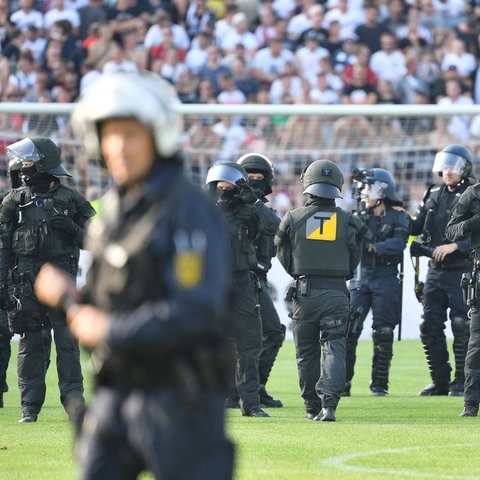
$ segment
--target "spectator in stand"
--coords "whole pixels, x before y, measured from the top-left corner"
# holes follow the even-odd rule
[[[0,50],[3,54],[3,51],[8,42],[8,35],[10,32],[12,25],[9,20],[10,12],[11,12],[10,7],[9,9],[10,4],[8,0],[0,0]]]
[[[240,150],[248,139],[248,132],[242,125],[232,122],[232,116],[225,116],[211,128],[213,132],[221,138],[221,146],[215,158],[215,163],[226,161],[234,161],[234,159],[239,157]]]
[[[367,66],[357,63],[352,66],[352,75],[350,83],[344,87],[341,97],[341,103],[346,104],[376,104],[378,101],[378,92],[375,86],[368,82],[367,77]]]
[[[355,60],[354,64],[346,65],[343,71],[342,75],[342,79],[345,85],[351,84],[351,82],[353,71],[353,65],[358,64],[363,65],[366,69],[366,79],[367,83],[373,85],[371,86],[376,86],[377,82],[377,77],[374,71],[370,68],[369,64],[371,56],[370,48],[366,45],[361,44],[357,46]]]
[[[198,103],[217,103],[216,99],[216,95],[215,86],[211,79],[207,78],[199,80],[198,87]]]
[[[277,79],[282,72],[284,72],[286,63],[296,65],[294,54],[289,50],[283,48],[281,39],[274,37],[269,40],[268,46],[259,50],[256,54],[253,59],[251,72],[253,77],[264,86],[269,87],[275,79]]]
[[[296,43],[294,40],[290,39],[287,32],[288,22],[286,19],[277,18],[275,22],[275,33],[274,37],[281,38],[283,48],[294,51],[296,47]]]
[[[39,29],[33,25],[29,25],[24,34],[24,41],[22,44],[22,50],[27,49],[32,53],[35,62],[38,64],[40,63],[45,51],[47,44],[47,40],[43,37],[40,34],[41,29]]]
[[[332,63],[334,71],[337,75],[341,76],[345,68],[349,65],[353,65],[356,60],[357,45],[356,41],[357,37],[354,33],[348,35],[344,38],[342,38],[342,44],[341,48],[334,53],[332,57]]]
[[[329,24],[327,28],[327,38],[322,45],[328,50],[330,55],[332,58],[336,51],[341,50],[342,46],[342,39],[340,36],[340,25],[338,21],[332,20]]]
[[[289,37],[292,41],[296,42],[301,34],[306,30],[312,26],[312,21],[308,14],[308,11],[311,6],[317,5],[317,2],[314,0],[301,0],[300,10],[288,21],[287,32]]]
[[[214,91],[215,97],[219,92],[219,88],[218,79],[221,73],[230,72],[230,69],[225,66],[221,64],[221,54],[220,50],[218,46],[213,44],[208,47],[208,52],[207,61],[204,66],[199,69],[198,74],[199,79],[209,79],[212,83],[214,87]]]
[[[135,0],[116,0],[114,4],[110,4],[107,10],[107,18],[113,30],[114,34],[120,34],[125,31],[137,28],[141,25],[142,21],[146,21],[150,22],[150,18],[153,13],[153,8],[150,3],[144,3],[141,5]]]
[[[80,18],[80,24],[78,34],[79,38],[83,41],[89,34],[91,24],[105,21],[107,17],[107,7],[103,0],[89,0],[87,5],[78,9],[78,13]]]
[[[434,39],[431,31],[421,25],[419,13],[420,9],[413,6],[409,10],[407,16],[407,23],[404,27],[399,27],[396,32],[396,36],[398,40],[398,46],[406,55],[409,51],[418,52],[428,46],[433,44]]]
[[[29,26],[34,26],[38,29],[43,29],[43,14],[39,11],[34,9],[33,5],[34,1],[32,0],[20,0],[19,5],[20,9],[13,12],[10,16],[10,22],[18,28],[24,32],[25,32]]]
[[[183,103],[190,104],[194,103],[198,103],[198,95],[197,91],[198,83],[198,78],[187,68],[179,73],[175,88],[178,95],[179,100]]]
[[[94,65],[97,70],[102,71],[104,64],[110,60],[112,52],[114,48],[113,34],[113,30],[109,22],[106,21],[99,24],[98,29],[98,35],[96,39],[90,43],[87,49],[87,55],[86,60],[93,65]]]
[[[325,26],[329,25],[329,22],[333,20],[338,20],[340,25],[340,36],[343,37],[354,34],[356,27],[365,22],[365,15],[363,7],[359,9],[349,8],[349,4],[348,0],[334,0],[333,4],[336,5],[328,10],[325,14],[323,25]]]
[[[336,104],[340,103],[340,98],[338,94],[329,86],[327,75],[325,72],[320,72],[317,76],[316,86],[311,89],[310,94],[310,98],[313,103],[326,104]]]
[[[330,57],[326,57],[320,60],[321,72],[325,73],[329,87],[333,89],[338,95],[344,87],[344,83],[342,79],[338,75],[334,73],[332,61]]]
[[[421,26],[429,30],[429,31],[433,31],[444,27],[445,22],[439,12],[435,7],[433,0],[420,0],[419,3],[420,12],[419,13],[419,22]]]
[[[433,131],[434,120],[432,117],[414,116],[416,117],[403,117],[400,119],[403,131],[414,139],[413,142],[414,145],[423,145],[428,143],[424,137],[424,136]],[[429,103],[429,97],[427,93],[420,90],[414,92],[412,104],[417,105],[420,107]],[[459,143],[457,142],[453,142],[441,140],[441,141],[428,144],[435,145],[454,143]],[[444,119],[444,117],[436,117],[439,119]]]
[[[380,79],[376,86],[378,97],[377,104],[401,104],[400,100],[395,91],[391,83],[385,80]],[[386,117],[390,120],[392,118]],[[394,119],[395,121],[398,119]]]
[[[19,58],[25,37],[24,33],[19,29],[19,28],[15,27],[10,30],[8,37],[8,41],[4,48],[2,49],[1,54],[5,59],[7,59],[10,65],[15,65]]]
[[[232,24],[234,30],[227,33],[219,45],[224,55],[228,55],[234,51],[237,44],[241,43],[245,48],[246,54],[248,58],[253,58],[260,45],[256,36],[248,30],[249,25],[247,15],[242,12],[237,12],[232,18]]]
[[[217,97],[218,104],[229,104],[234,105],[245,104],[247,100],[246,95],[240,90],[236,86],[234,82],[232,74],[229,72],[225,72],[219,76],[219,82],[220,92]]]
[[[60,20],[68,20],[73,28],[73,32],[77,35],[80,24],[80,17],[77,10],[73,8],[67,8],[65,5],[65,0],[53,0],[53,7],[45,13],[43,20],[43,27],[46,35],[54,23]]]
[[[272,7],[279,18],[288,19],[294,14],[296,5],[296,0],[273,0]]]
[[[466,21],[467,17],[467,7],[469,3],[462,0],[433,0],[434,5],[436,10],[439,14],[444,20],[445,24],[444,23],[445,28],[453,28],[462,22]]]
[[[473,97],[472,90],[472,86],[469,79],[465,80],[459,73],[455,65],[450,65],[446,71],[443,71],[431,85],[430,93],[430,97],[431,103],[438,103],[440,99],[447,95],[446,90],[446,85],[450,80],[454,80],[458,82],[461,88],[461,93],[467,96]]]
[[[440,66],[435,57],[433,48],[428,48],[421,51],[419,55],[419,63],[417,71],[418,77],[427,83],[430,87],[437,79],[440,76],[441,72]]]
[[[149,58],[152,59],[158,58],[162,60],[165,60],[168,51],[172,49],[176,50],[178,57],[179,61],[183,61],[185,58],[187,50],[182,49],[177,47],[174,41],[173,30],[172,25],[163,25],[161,28],[162,39],[162,43],[156,46],[149,49]]]
[[[258,16],[259,24],[255,27],[254,33],[257,38],[259,47],[260,48],[267,46],[269,39],[277,35],[275,25],[277,18],[275,13],[269,4],[265,4],[260,7],[260,11]]]
[[[23,102],[29,102],[34,103],[39,101],[41,95],[45,95],[51,98],[51,92],[48,87],[49,83],[49,72],[45,68],[41,66],[36,66],[36,77],[34,86],[23,98]]]
[[[239,57],[234,59],[232,65],[232,70],[233,80],[235,84],[236,88],[243,92],[246,97],[248,98],[256,95],[259,90],[260,86],[259,82],[251,76],[250,71],[247,67],[246,61],[243,57]]]
[[[474,103],[471,96],[462,95],[461,83],[457,80],[452,79],[447,81],[445,86],[446,96],[437,101],[438,105],[469,105]],[[450,117],[448,128],[449,133],[456,136],[461,139],[461,143],[466,143],[469,138],[469,131],[471,118],[467,116],[457,115]]]
[[[460,76],[466,79],[471,76],[473,72],[477,69],[477,61],[474,55],[466,51],[464,42],[457,38],[451,41],[450,47],[447,52],[443,57],[441,65],[442,71],[446,71],[450,66],[455,66]]]
[[[16,70],[8,77],[8,84],[16,87],[21,96],[23,97],[28,93],[34,89],[37,75],[36,68],[32,53],[28,50],[23,50],[20,54],[16,67]]]
[[[430,87],[428,83],[418,75],[419,59],[417,55],[412,55],[407,60],[406,66],[408,72],[404,75],[396,82],[394,87],[399,99],[402,104],[413,104],[415,95],[419,92],[423,92],[428,98]]]
[[[199,32],[205,31],[208,27],[208,25],[215,21],[215,15],[207,6],[207,0],[195,0],[191,1],[186,13],[185,18],[186,29],[191,41]]]
[[[397,41],[395,35],[389,32],[381,34],[381,49],[373,54],[372,55],[370,61],[370,66],[377,76],[379,80],[383,79],[388,81],[395,82],[404,75],[406,74],[406,60],[404,55],[397,47]]]
[[[215,42],[218,46],[222,44],[227,34],[236,31],[232,25],[232,21],[233,17],[238,11],[238,7],[234,4],[226,4],[225,14],[221,17],[217,17],[220,18],[215,22],[214,31]]]
[[[380,50],[380,38],[382,34],[388,30],[386,26],[379,22],[380,16],[380,11],[378,5],[374,4],[370,4],[365,7],[365,15],[366,17],[365,22],[357,26],[354,31],[359,43],[364,44],[369,47],[371,54],[379,50]]]
[[[298,48],[294,54],[297,67],[298,74],[309,81],[312,85],[316,83],[316,77],[321,70],[320,63],[321,59],[329,56],[329,51],[325,48],[320,46],[318,40],[316,33],[311,31],[305,35],[305,45]]]
[[[292,71],[287,72],[283,72],[277,79],[273,81],[269,91],[269,103],[274,104],[282,104],[286,94],[291,98],[293,104],[293,98],[296,98],[300,96],[302,87],[302,79]]]
[[[382,23],[391,33],[396,34],[397,29],[407,24],[407,12],[406,3],[402,0],[388,0],[388,15]]]
[[[162,31],[162,27],[171,27],[173,34],[173,42],[176,47],[185,51],[189,50],[190,44],[190,39],[185,29],[179,24],[172,23],[171,18],[168,12],[164,10],[161,10],[154,16],[153,23],[148,30],[145,37],[144,46],[150,48],[161,45],[163,41]]]
[[[111,59],[104,64],[102,71],[105,74],[109,74],[121,71],[125,72],[134,73],[138,73],[138,68],[136,64],[132,61],[125,58],[125,54],[122,45],[117,42],[114,42],[114,46],[111,53]]]
[[[309,7],[307,11],[307,15],[310,22],[310,27],[306,29],[298,36],[296,44],[296,48],[305,45],[305,39],[307,35],[311,35],[311,31],[316,35],[318,40],[318,44],[321,45],[327,40],[328,34],[327,30],[324,27],[324,7],[318,4],[316,4]]]
[[[146,29],[145,23],[143,27],[138,27],[135,29],[125,31],[121,34],[120,41],[123,48],[125,58],[135,63],[139,70],[146,70],[148,65],[148,49],[145,48],[143,44],[144,33]],[[140,37],[142,41],[138,41]]]
[[[37,113],[35,114],[30,114],[25,120],[23,126],[23,130],[28,132],[33,137],[47,137],[53,139],[57,138],[59,130],[59,127],[57,123],[56,116],[48,113]],[[54,101],[50,94],[47,91],[40,93],[37,99],[38,103],[51,103]]]
[[[207,62],[208,52],[208,47],[211,41],[211,37],[205,32],[198,32],[193,39],[191,48],[187,52],[184,59],[184,62],[189,69],[195,74],[197,74],[202,66]]]
[[[84,59],[84,51],[78,47],[78,38],[74,33],[71,23],[67,20],[59,20],[54,22],[49,31],[49,41],[57,41],[61,43],[61,57],[75,64],[75,68],[78,72],[81,61]]]
[[[98,70],[97,70],[94,64],[86,60],[81,64],[81,75],[79,85],[79,92],[81,96],[84,93],[88,87],[92,85],[93,82],[99,78],[103,74]]]
[[[183,62],[181,62],[178,54],[178,50],[174,47],[171,47],[166,53],[165,59],[161,64],[161,69],[158,73],[171,84],[177,84],[179,76],[181,72],[188,69]]]

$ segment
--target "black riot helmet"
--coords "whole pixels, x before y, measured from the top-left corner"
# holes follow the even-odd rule
[[[432,170],[433,173],[437,173],[441,176],[445,168],[450,168],[453,173],[460,174],[462,179],[465,179],[472,175],[472,167],[473,159],[471,153],[464,145],[454,144],[444,148],[436,154]]]
[[[397,195],[395,191],[395,182],[391,174],[383,168],[374,168],[366,172],[365,183],[371,186],[371,193],[367,193],[370,199],[385,200],[385,199],[389,200],[392,205],[402,205],[402,200]]]
[[[269,195],[272,191],[272,185],[274,178],[274,170],[272,162],[264,155],[259,153],[247,153],[239,158],[236,162],[244,168],[247,173],[263,173],[265,183],[263,192],[259,192],[262,196]]]
[[[71,176],[61,163],[60,149],[51,139],[47,138],[26,138],[7,147],[6,152],[11,162],[32,163],[35,168],[35,173],[44,174],[44,173],[56,176]]]
[[[218,182],[224,181],[232,184],[235,186],[238,182],[243,180],[248,183],[248,177],[247,173],[243,167],[237,163],[233,162],[221,162],[211,167],[207,173],[206,182],[206,189],[208,193],[214,192]]]
[[[304,170],[301,176],[301,181],[303,190],[303,194],[308,194],[319,197],[332,199],[337,198],[341,198],[341,190],[343,186],[344,180],[343,174],[335,163],[326,159],[321,159],[313,162]]]

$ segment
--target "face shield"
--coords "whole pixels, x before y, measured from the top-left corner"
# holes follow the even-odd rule
[[[442,174],[445,170],[455,174],[462,175],[464,169],[466,165],[466,160],[458,155],[448,152],[440,152],[436,154],[433,167],[432,168],[432,172]]]
[[[22,140],[11,145],[6,148],[6,153],[9,159],[11,164],[17,163],[30,162],[34,163],[39,162],[41,158],[40,153],[37,148],[33,142],[30,138],[26,138]]]

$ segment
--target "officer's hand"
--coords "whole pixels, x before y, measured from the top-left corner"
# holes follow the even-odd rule
[[[236,184],[239,190],[239,196],[242,202],[248,204],[252,204],[256,202],[258,198],[250,184],[246,180],[242,179],[238,181],[237,180]]]
[[[76,237],[78,233],[79,229],[78,225],[74,221],[68,217],[63,215],[56,215],[52,217],[52,223],[53,227],[62,230],[72,237]]]
[[[480,231],[480,214],[476,214],[476,215],[472,217],[464,222],[465,226],[465,230],[468,232],[476,231]]]

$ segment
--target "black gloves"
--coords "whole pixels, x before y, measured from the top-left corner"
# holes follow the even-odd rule
[[[9,299],[8,289],[6,285],[0,285],[0,310],[5,311],[7,310]]]
[[[52,217],[52,227],[62,230],[72,237],[76,237],[79,231],[79,227],[73,220],[66,216],[62,215],[56,215]]]
[[[476,214],[476,215],[472,217],[464,222],[465,230],[468,232],[476,231],[480,231],[480,214]]]
[[[252,204],[256,202],[258,198],[253,189],[249,183],[243,179],[240,180],[235,183],[239,190],[239,196],[242,202],[246,204]]]

